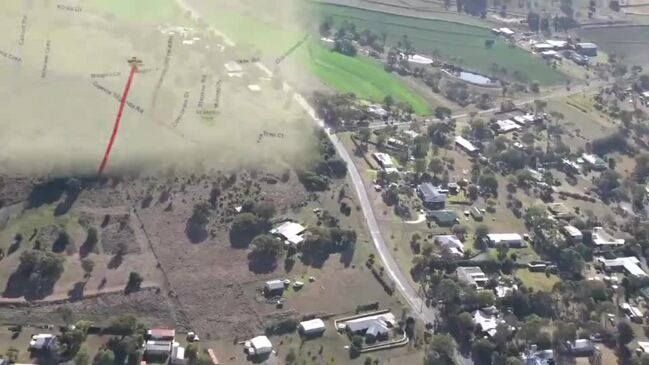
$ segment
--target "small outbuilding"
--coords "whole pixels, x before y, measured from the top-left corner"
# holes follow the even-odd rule
[[[285,287],[284,288],[284,283],[282,280],[276,279],[277,280],[272,280],[265,282],[264,287],[264,292],[266,296],[282,295],[283,292]]]
[[[273,350],[273,346],[268,337],[264,336],[257,336],[248,341],[244,343],[247,354],[252,356],[270,354]]]
[[[575,48],[576,48],[576,52],[582,55],[590,57],[596,57],[598,53],[598,48],[597,44],[584,42],[585,43],[578,43]]]
[[[310,337],[320,336],[325,332],[326,328],[325,324],[323,320],[318,318],[305,321],[299,323],[299,327],[298,328],[300,332],[303,336]]]

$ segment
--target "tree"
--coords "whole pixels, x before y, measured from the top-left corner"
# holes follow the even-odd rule
[[[276,212],[276,210],[275,206],[272,202],[268,201],[263,201],[259,203],[258,203],[254,206],[253,211],[258,217],[264,219],[264,220],[268,220],[274,216]]]
[[[254,236],[259,232],[260,228],[260,223],[258,219],[254,214],[250,213],[241,213],[234,218],[231,229],[236,233],[244,233],[249,234]]]
[[[540,83],[537,81],[533,81],[530,85],[530,91],[534,93],[539,93],[540,91]]]
[[[620,186],[620,175],[616,171],[612,170],[606,170],[601,173],[594,181],[594,183],[597,188],[600,195],[603,199],[611,199],[614,195],[614,190]]]
[[[283,248],[283,244],[280,240],[275,237],[271,235],[265,234],[256,236],[251,243],[253,253],[266,257],[273,260],[277,259],[282,252]]]
[[[490,290],[483,290],[478,293],[477,299],[478,297],[478,303],[481,308],[493,306],[495,302],[495,297],[492,291]]]
[[[59,309],[59,313],[65,325],[68,326],[74,321],[74,312],[69,306],[65,305]]]
[[[443,106],[438,106],[437,108],[436,106],[434,113],[436,118],[441,119],[445,119],[449,117],[450,117],[452,111],[448,108]]]
[[[559,258],[557,264],[558,269],[563,272],[570,273],[574,275],[579,275],[583,269],[585,263],[583,259],[579,253],[573,249],[564,249],[559,254]]]
[[[636,178],[639,182],[644,182],[649,174],[649,153],[642,153],[636,157],[635,162],[634,174]]]
[[[14,363],[18,360],[18,356],[20,352],[20,350],[12,346],[10,346],[6,352],[5,354],[6,358],[9,362],[13,364]]]
[[[202,202],[195,205],[193,211],[192,215],[188,221],[186,228],[186,232],[189,238],[193,241],[199,241],[205,238],[207,234],[206,226],[209,222],[210,210],[210,205],[206,202]]]
[[[98,241],[98,232],[96,228],[91,226],[88,230],[86,240],[85,242],[88,246],[90,250],[92,250]]]
[[[455,301],[459,297],[460,293],[460,288],[456,282],[450,279],[442,279],[435,289],[438,298],[445,303],[451,303]]]
[[[90,365],[90,360],[89,356],[85,350],[80,350],[77,354],[74,360],[74,364],[77,365]]]
[[[474,342],[472,346],[472,356],[476,364],[480,365],[485,364],[491,364],[491,357],[495,347],[489,340],[483,338]]]
[[[485,173],[480,176],[478,180],[478,184],[482,190],[490,193],[497,197],[498,193],[498,182],[496,178],[493,174]]]
[[[618,335],[618,341],[623,344],[626,345],[633,341],[634,337],[634,333],[632,328],[628,322],[624,321],[620,321],[617,325]]]
[[[185,355],[187,358],[190,365],[196,364],[199,355],[198,350],[198,345],[195,343],[191,343],[189,344],[188,344],[185,350]]]
[[[81,260],[81,264],[83,269],[85,273],[85,277],[90,277],[95,265],[94,261],[89,258],[85,258]]]
[[[115,359],[113,352],[107,349],[101,349],[97,354],[94,361],[95,365],[114,365]]]
[[[447,360],[451,360],[455,357],[456,345],[455,340],[450,336],[446,334],[436,334],[431,337],[427,351],[427,355],[432,352],[439,354],[443,358]],[[434,364],[425,360],[424,364]]]
[[[435,157],[436,158],[432,158],[429,164],[429,168],[430,170],[433,174],[435,176],[442,173],[444,170],[444,165],[443,161],[439,158]]]
[[[384,99],[383,104],[389,111],[394,104],[394,98],[390,95],[386,95]]]

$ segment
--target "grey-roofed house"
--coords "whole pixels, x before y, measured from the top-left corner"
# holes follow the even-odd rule
[[[584,43],[577,43],[576,47],[575,47],[577,52],[582,55],[590,57],[596,57],[598,53],[598,47],[596,44],[587,42],[582,42]]]
[[[424,206],[429,209],[442,209],[445,207],[446,197],[446,190],[437,187],[430,183],[422,183],[417,188],[417,193],[422,201]]]
[[[280,295],[283,293],[284,289],[284,282],[281,280],[276,279],[278,280],[272,280],[265,282],[264,289],[264,291],[267,296],[276,295]]]
[[[577,357],[588,357],[594,354],[595,350],[595,347],[591,341],[587,339],[579,339],[574,341],[567,343],[567,349],[570,355]]]

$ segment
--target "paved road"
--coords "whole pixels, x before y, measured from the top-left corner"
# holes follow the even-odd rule
[[[377,251],[385,269],[395,283],[396,288],[421,320],[427,323],[435,323],[436,311],[423,305],[423,299],[419,297],[417,289],[408,279],[406,275],[400,268],[391,254],[391,249],[385,242],[380,231],[374,212],[371,206],[365,186],[351,157],[336,135],[325,129],[326,132],[337,152],[347,164],[350,178],[356,193],[370,232],[372,241]],[[315,111],[299,93],[295,92],[294,98],[298,103],[318,125],[324,128],[324,122],[317,117]],[[190,12],[195,19],[201,19],[200,13],[184,0],[176,0],[177,4],[184,10]],[[229,46],[234,46],[235,42],[230,39],[217,29],[210,25],[209,29],[223,38],[225,43]],[[270,77],[272,73],[267,67],[260,63],[255,64]],[[284,82],[283,89],[289,93],[292,88]]]

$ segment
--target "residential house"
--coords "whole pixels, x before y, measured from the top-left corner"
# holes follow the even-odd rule
[[[36,334],[31,337],[29,344],[29,350],[39,351],[43,351],[47,352],[50,351],[54,351],[57,347],[57,340],[55,335],[51,334]]]
[[[393,163],[392,159],[390,155],[386,153],[377,152],[372,154],[373,158],[376,160],[379,165],[385,172],[389,173],[398,171],[395,167]]]
[[[598,156],[594,154],[589,154],[585,153],[583,154],[582,154],[581,158],[585,164],[589,167],[594,170],[599,170],[597,171],[605,170],[608,168],[608,164],[603,159]]]
[[[455,139],[455,144],[464,150],[470,155],[475,155],[479,150],[480,149],[468,140],[461,136],[456,136]]]
[[[596,257],[595,260],[601,263],[606,271],[611,272],[623,272],[627,275],[642,277],[648,276],[646,272],[640,267],[640,261],[638,258],[631,256],[627,257],[620,257],[612,259],[607,259],[603,257]]]
[[[359,335],[372,336],[375,338],[383,338],[387,337],[390,328],[392,328],[397,324],[395,317],[391,312],[357,318],[345,322],[345,328],[350,335]]]
[[[284,241],[286,245],[291,245],[295,246],[301,243],[304,239],[303,235],[306,229],[305,227],[295,222],[287,221],[282,224],[276,228],[272,229],[270,233],[278,237]]]
[[[562,50],[567,48],[568,46],[568,42],[563,40],[546,40],[545,43],[553,47],[554,50]]]
[[[447,190],[437,187],[430,183],[422,183],[417,188],[417,194],[420,198],[424,206],[429,209],[443,209],[445,205],[447,194]]]
[[[520,234],[514,233],[489,233],[486,237],[490,246],[493,247],[501,246],[514,247],[518,248],[520,247],[524,247],[523,238]]]
[[[602,227],[594,227],[591,232],[593,244],[598,247],[608,247],[621,246],[625,244],[625,239],[616,239],[610,234]]]
[[[631,322],[638,323],[642,323],[643,319],[643,313],[638,307],[630,305],[629,303],[621,303],[619,306],[621,311],[622,311]]]
[[[521,357],[524,365],[555,365],[554,356],[554,351],[550,349],[544,350],[537,350],[536,345],[532,345],[529,350],[523,353]]]
[[[496,334],[498,325],[505,322],[500,316],[498,312],[494,307],[490,307],[477,310],[472,313],[473,319],[476,326],[480,332],[489,336],[493,336]]]
[[[489,279],[484,273],[480,267],[458,267],[456,270],[456,275],[459,280],[477,289],[481,289],[485,286]]]
[[[566,347],[569,354],[575,357],[588,357],[592,356],[595,352],[595,347],[591,341],[587,339],[577,339],[579,340],[571,341],[567,342]]]
[[[444,256],[449,256],[455,258],[459,258],[463,257],[464,253],[464,244],[459,240],[457,236],[453,235],[438,235],[433,238],[433,242],[435,242],[442,250]]]
[[[576,47],[576,52],[577,52],[582,55],[590,57],[596,57],[598,53],[598,47],[597,45],[593,43],[584,42],[582,43],[577,43],[575,49]]]
[[[514,131],[520,130],[522,128],[520,125],[513,121],[509,119],[504,119],[506,120],[500,120],[496,121],[496,128],[497,132],[501,134],[508,133]]]
[[[433,211],[428,211],[427,217],[435,222],[438,226],[443,227],[449,227],[453,225],[459,221],[459,219],[456,212],[451,210],[437,210]]]

